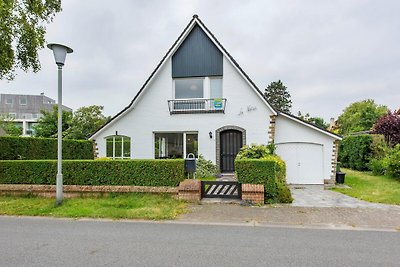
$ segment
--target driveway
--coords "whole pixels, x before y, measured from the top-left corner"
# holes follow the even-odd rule
[[[355,208],[380,208],[378,209],[398,208],[400,211],[400,206],[372,203],[354,198],[331,190],[325,190],[323,185],[289,185],[292,195],[294,199],[292,206],[301,207],[332,207]]]

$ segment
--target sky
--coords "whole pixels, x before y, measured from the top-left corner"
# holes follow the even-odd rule
[[[377,104],[385,105],[392,110],[400,108],[400,5],[400,1],[395,0],[367,1],[357,0],[317,1],[273,0],[255,1],[234,0],[224,1],[190,1],[122,0],[110,1],[88,0],[62,0],[63,9],[47,27],[46,41],[66,44],[75,50],[72,54],[68,54],[63,71],[63,104],[75,109],[83,106],[104,105],[104,114],[113,116],[129,104],[159,62],[192,18],[196,14],[262,91],[272,82],[280,79],[287,87],[291,95],[293,115],[299,111],[322,117],[326,120],[340,115],[345,107],[354,102],[373,98]],[[45,47],[39,53],[42,69],[37,73],[18,72],[14,81],[0,81],[0,92],[16,94],[39,94],[43,92],[52,99],[57,99],[57,68],[51,51]]]

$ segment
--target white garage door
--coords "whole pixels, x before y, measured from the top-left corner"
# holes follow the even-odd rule
[[[286,179],[289,184],[324,184],[323,171],[323,145],[319,144],[307,143],[282,143],[280,144],[276,144],[277,148],[277,153],[286,163],[287,175]]]

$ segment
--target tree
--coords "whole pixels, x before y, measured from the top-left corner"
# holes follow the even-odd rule
[[[388,108],[386,106],[380,105],[375,104],[374,100],[370,99],[352,103],[344,109],[343,113],[339,116],[338,120],[338,124],[340,128],[340,133],[345,135],[353,132],[357,132],[370,130],[377,120],[388,112]]]
[[[103,106],[92,105],[87,107],[82,107],[75,111],[72,118],[70,122],[70,128],[66,132],[65,137],[71,139],[86,139],[93,133],[110,119],[109,117],[105,117],[102,113],[103,109]]]
[[[23,0],[0,0],[0,79],[5,79],[12,80],[15,76],[15,70],[19,68],[26,72],[31,69],[36,73],[40,68],[40,64],[38,56],[38,50],[44,47],[46,29],[44,24],[52,21],[56,13],[61,11],[61,0],[31,0],[27,1]]]
[[[53,105],[53,111],[48,111],[42,110],[41,112],[43,116],[39,119],[37,124],[33,126],[35,134],[35,136],[40,137],[53,138],[57,137],[58,127],[58,105]],[[62,131],[64,136],[65,132],[70,126],[72,116],[72,112],[67,111],[63,110],[62,115]]]
[[[8,116],[0,115],[0,128],[3,129],[6,134],[10,136],[18,136],[22,135],[22,128],[17,126],[14,122],[14,119]]]
[[[303,120],[313,124],[318,127],[322,129],[326,129],[329,127],[329,123],[325,122],[325,121],[323,118],[319,117],[311,117],[309,113],[306,113],[304,116],[299,110],[298,112],[298,117]]]
[[[287,89],[280,80],[276,81],[278,82],[270,82],[272,83],[266,87],[264,94],[267,100],[273,107],[274,108],[284,112],[290,113],[290,110],[292,105],[291,96]]]
[[[373,133],[378,134],[383,134],[388,144],[393,147],[397,144],[400,144],[400,115],[398,115],[389,111],[386,115],[380,118],[376,123],[373,128]]]

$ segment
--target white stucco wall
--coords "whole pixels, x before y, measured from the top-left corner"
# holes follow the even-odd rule
[[[334,147],[333,143],[335,140],[335,138],[311,128],[298,122],[283,116],[284,115],[278,115],[276,119],[275,134],[275,143],[278,147],[282,143],[308,143],[319,144],[323,146],[323,177],[321,180],[331,178],[333,147]]]
[[[97,142],[99,157],[105,157],[105,137],[112,135],[117,131],[119,135],[125,135],[131,137],[131,157],[139,159],[154,159],[154,132],[198,132],[199,154],[216,163],[216,153],[215,132],[218,128],[229,125],[239,126],[246,129],[246,144],[256,143],[261,144],[266,144],[268,140],[269,116],[273,113],[231,63],[224,56],[223,67],[223,98],[227,98],[225,114],[176,114],[170,115],[167,100],[173,99],[173,80],[171,76],[171,60],[168,59],[149,85],[142,93],[130,111],[112,122],[104,129],[91,138]],[[213,139],[208,138],[210,130],[213,134]]]

